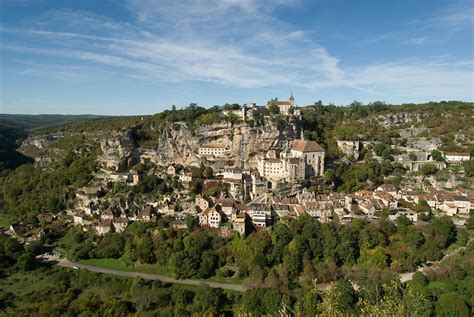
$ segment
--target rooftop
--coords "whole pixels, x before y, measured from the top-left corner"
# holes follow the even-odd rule
[[[301,152],[320,152],[325,150],[315,141],[298,140],[294,140],[292,146],[291,150]]]

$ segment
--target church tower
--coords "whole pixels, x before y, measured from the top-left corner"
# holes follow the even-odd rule
[[[292,91],[291,94],[289,98],[290,103],[293,108],[294,106],[294,100],[295,100]]]

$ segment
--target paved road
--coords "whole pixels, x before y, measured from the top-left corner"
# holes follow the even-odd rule
[[[172,283],[195,286],[208,286],[212,288],[218,288],[230,290],[234,291],[245,292],[248,288],[240,284],[230,284],[213,282],[203,281],[188,279],[175,279],[169,276],[152,274],[137,272],[129,272],[89,265],[73,262],[63,258],[59,260],[58,265],[63,267],[67,267],[71,268],[75,266],[85,269],[92,272],[108,274],[127,277],[140,277],[144,279],[151,280],[157,280],[168,283]]]

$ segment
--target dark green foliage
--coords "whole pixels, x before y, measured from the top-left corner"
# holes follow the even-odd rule
[[[438,169],[436,165],[431,163],[426,163],[428,164],[424,164],[420,169],[421,174],[426,175],[424,176],[432,175],[438,172]]]
[[[462,164],[462,165],[467,176],[472,177],[474,176],[474,160],[470,160],[468,161],[464,161]]]
[[[101,240],[96,249],[94,253],[94,257],[101,258],[118,258],[122,256],[124,252],[125,242],[124,238],[120,234],[116,233],[107,233]]]
[[[25,271],[30,271],[35,269],[38,265],[36,258],[34,254],[29,252],[26,252],[21,255],[17,260],[17,265],[20,270]]]
[[[92,173],[97,169],[95,148],[89,152],[85,152],[81,155],[72,155],[59,162],[52,171],[44,171],[40,168],[29,164],[22,165],[3,178],[0,178],[0,196],[2,203],[0,206],[2,214],[9,215],[18,219],[27,219],[35,216],[41,213],[56,213],[64,209],[69,201],[74,198],[75,189],[86,185],[92,178]]]
[[[340,165],[336,171],[336,183],[338,186],[338,190],[346,192],[351,192],[363,189],[371,189],[383,183],[384,177],[394,173],[401,173],[405,172],[398,165],[387,162],[380,163],[375,160],[369,160],[361,164],[357,164],[349,166],[344,165]]]
[[[439,248],[445,248],[455,241],[456,235],[456,228],[451,218],[447,216],[442,217],[433,219],[430,224],[430,238],[438,244]]]
[[[458,294],[454,292],[451,292],[446,294],[441,295],[435,306],[436,306],[436,316],[445,317],[466,317],[470,316],[469,309],[466,303],[462,297]]]
[[[277,315],[278,312],[283,306],[282,296],[277,290],[258,288],[247,290],[242,297],[242,302],[241,309],[243,313],[248,314],[253,316],[272,315]]]
[[[444,161],[444,159],[443,155],[440,151],[436,150],[432,150],[431,153],[432,158],[437,161]]]
[[[67,315],[76,316],[80,315],[97,316],[128,316],[137,313],[141,315],[160,316],[189,316],[193,314],[216,316],[229,313],[232,308],[233,300],[230,294],[226,294],[221,290],[202,287],[197,288],[174,285],[164,285],[159,282],[146,281],[139,279],[127,279],[92,273],[85,270],[73,271],[54,268],[50,269],[41,269],[25,274],[12,276],[11,278],[0,281],[0,288],[10,289],[12,279],[28,290],[21,290],[14,293],[0,290],[0,309],[9,309],[0,313],[12,316],[50,316]]]

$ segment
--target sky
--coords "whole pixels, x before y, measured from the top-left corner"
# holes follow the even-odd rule
[[[474,2],[462,0],[401,0],[395,1],[381,0],[157,0],[0,0],[0,112],[32,114],[46,113],[128,115],[158,113],[175,105],[179,108],[195,103],[205,107],[230,103],[263,103],[272,98],[287,99],[292,91],[297,105],[304,106],[320,100],[325,104],[347,105],[356,99],[361,102],[414,103],[444,100],[474,101]]]

